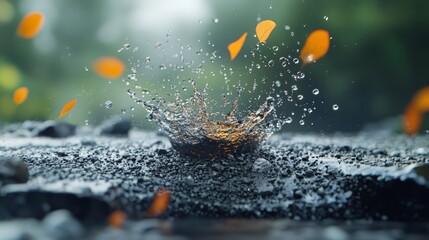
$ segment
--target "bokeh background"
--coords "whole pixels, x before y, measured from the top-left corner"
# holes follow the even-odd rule
[[[358,131],[367,124],[400,116],[414,93],[429,82],[428,60],[429,24],[429,1],[377,0],[322,1],[316,0],[288,1],[282,0],[253,1],[245,0],[213,0],[209,1],[193,0],[159,0],[155,1],[129,0],[72,0],[0,0],[0,123],[5,124],[18,121],[55,119],[64,103],[74,98],[78,99],[77,105],[64,121],[80,125],[95,125],[114,115],[129,117],[138,126],[149,129],[157,128],[145,119],[146,113],[142,108],[137,108],[126,93],[127,87],[122,80],[108,81],[97,76],[92,70],[93,61],[102,56],[115,56],[127,63],[127,68],[149,57],[157,64],[162,62],[169,49],[160,53],[156,45],[168,41],[167,34],[182,42],[197,46],[195,52],[209,43],[223,58],[212,64],[227,66],[245,64],[248,59],[242,57],[231,63],[228,58],[226,46],[246,31],[253,36],[255,25],[262,19],[273,19],[278,25],[270,37],[269,44],[285,45],[277,56],[295,54],[311,31],[320,28],[328,30],[332,37],[330,52],[325,57],[316,63],[306,66],[302,71],[307,75],[300,84],[300,89],[310,93],[315,87],[321,91],[317,96],[306,95],[306,99],[317,98],[312,105],[318,109],[304,120],[310,124],[300,125],[297,120],[283,127],[283,131],[314,131],[319,132]],[[45,23],[40,33],[36,38],[29,40],[17,37],[16,29],[22,17],[30,11],[42,11],[45,15]],[[139,78],[146,78],[147,90],[156,91],[161,87],[157,83],[168,73],[152,70],[150,77],[139,72]],[[12,99],[13,90],[21,86],[29,86],[30,92],[28,100],[20,106],[14,106]],[[258,76],[270,75],[276,67],[262,69]],[[223,81],[213,83],[215,91],[221,94]],[[118,49],[129,42],[130,50],[118,53]],[[251,48],[256,41],[252,39],[244,48]],[[112,101],[114,107],[106,108],[105,101]],[[331,109],[334,104],[340,105],[336,112]],[[242,102],[247,103],[246,98],[252,98],[251,94],[247,94]],[[291,111],[286,106],[278,111]]]

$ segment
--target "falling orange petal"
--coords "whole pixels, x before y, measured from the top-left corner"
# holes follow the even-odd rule
[[[19,105],[23,103],[27,99],[29,91],[27,87],[23,87],[16,89],[13,96],[13,100],[16,105]]]
[[[403,116],[403,128],[405,132],[408,136],[411,136],[417,133],[420,127],[422,118],[422,112],[419,111],[413,103],[411,103],[406,109]]]
[[[412,99],[413,104],[416,108],[418,110],[422,112],[426,112],[429,111],[429,86],[421,89],[415,94],[413,100]]]
[[[322,57],[328,52],[330,41],[330,37],[329,33],[325,30],[314,30],[308,37],[301,51],[300,57],[304,64],[306,64],[311,63],[316,61]]]
[[[228,45],[228,49],[230,54],[230,59],[233,60],[234,60],[240,51],[244,43],[247,36],[247,32],[245,32],[239,39],[232,43]]]
[[[170,191],[163,189],[164,190],[159,190],[156,194],[151,205],[147,211],[146,214],[146,216],[150,217],[154,217],[158,216],[162,214],[167,210],[170,199],[171,194]]]
[[[275,27],[276,27],[276,23],[274,21],[268,20],[264,20],[257,24],[256,29],[256,34],[258,38],[259,42],[266,42],[266,41]]]
[[[111,80],[116,79],[122,75],[125,69],[125,66],[122,61],[114,57],[103,57],[95,61],[93,66],[96,73],[102,77],[106,78]]]
[[[64,105],[58,117],[58,119],[60,119],[69,113],[74,107],[76,103],[76,99],[74,99],[70,101]]]
[[[29,39],[34,37],[38,34],[41,29],[43,24],[44,16],[42,13],[38,12],[32,12],[23,17],[23,18],[20,23],[17,30],[17,35],[23,38],[25,38]]]
[[[109,218],[108,219],[109,226],[113,227],[114,228],[121,228],[124,224],[126,218],[126,214],[122,211],[118,210],[110,214]]]

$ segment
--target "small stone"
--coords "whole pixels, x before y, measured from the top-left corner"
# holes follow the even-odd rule
[[[84,234],[84,229],[80,223],[73,217],[69,211],[65,210],[57,210],[47,215],[43,220],[42,224],[44,228],[50,236],[54,239],[68,240],[69,239],[81,239]]]
[[[81,145],[86,146],[94,146],[98,144],[93,140],[86,139],[82,139],[81,141]]]
[[[25,162],[12,158],[14,157],[8,156],[0,156],[0,186],[10,184],[20,183],[24,183],[28,181],[29,177],[29,173],[28,168]]]
[[[32,135],[37,137],[41,137],[62,138],[66,138],[75,135],[76,131],[76,126],[71,124],[67,123],[52,121],[46,121],[37,126],[32,132]]]
[[[260,173],[267,172],[271,169],[272,165],[270,162],[263,158],[258,158],[254,163],[252,167],[253,172]]]
[[[339,240],[344,240],[349,239],[349,237],[347,233],[343,230],[340,228],[336,226],[330,226],[326,228],[325,228],[323,232],[324,239]]]
[[[132,127],[131,121],[129,119],[118,117],[114,117],[110,119],[105,121],[100,125],[99,130],[99,134],[102,135],[126,136],[127,136],[129,132]]]

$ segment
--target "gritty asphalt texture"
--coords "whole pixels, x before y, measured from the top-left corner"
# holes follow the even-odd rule
[[[110,136],[98,128],[78,127],[76,135],[61,138],[37,136],[33,127],[27,131],[20,124],[5,129],[0,138],[0,162],[13,159],[27,163],[29,175],[27,183],[2,184],[0,200],[0,220],[30,217],[42,218],[55,209],[66,209],[83,222],[96,223],[105,220],[113,209],[123,210],[133,219],[141,219],[157,190],[164,188],[171,190],[172,198],[168,210],[163,217],[179,219],[184,218],[258,218],[304,220],[308,221],[328,219],[345,220],[362,220],[429,222],[429,136],[419,136],[411,139],[401,134],[381,132],[366,132],[350,135],[339,134],[326,136],[315,134],[276,134],[259,151],[225,159],[195,159],[179,155],[171,146],[167,138],[161,134],[134,129]]]

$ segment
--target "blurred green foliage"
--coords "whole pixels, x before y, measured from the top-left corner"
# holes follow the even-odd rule
[[[126,93],[127,86],[120,80],[110,82],[99,77],[91,71],[92,62],[99,57],[111,55],[119,57],[130,66],[150,56],[153,61],[162,61],[164,56],[154,51],[156,42],[166,42],[166,34],[170,33],[191,44],[210,41],[223,59],[216,65],[235,66],[246,63],[250,60],[242,57],[231,63],[225,47],[246,31],[252,36],[258,19],[271,19],[278,23],[269,40],[270,46],[282,43],[286,45],[276,56],[298,54],[296,50],[300,48],[309,32],[319,28],[328,30],[332,37],[330,52],[317,63],[306,66],[303,70],[307,77],[298,84],[303,91],[310,93],[313,88],[318,88],[320,92],[314,105],[318,109],[304,121],[310,123],[300,127],[297,120],[283,128],[287,131],[356,131],[369,122],[378,121],[388,117],[400,115],[414,93],[429,82],[429,73],[426,69],[429,37],[428,1],[377,0],[323,1],[314,0],[292,1],[277,0],[257,1],[237,0],[233,1],[219,0],[204,1],[192,0],[177,1],[171,0],[152,1],[76,0],[72,1],[60,0],[0,0],[0,122],[4,123],[17,121],[55,119],[63,104],[74,98],[78,99],[76,107],[65,119],[70,122],[82,125],[86,122],[90,124],[97,124],[104,119],[123,112],[139,126],[153,128],[145,118],[146,113],[141,108],[131,109],[135,105]],[[45,14],[45,26],[34,40],[19,39],[15,32],[20,20],[26,13],[38,10]],[[14,89],[21,86],[29,86],[30,94],[26,104],[16,107],[11,100]],[[158,82],[166,73],[158,70],[159,75],[141,76],[147,82],[153,82],[144,87],[154,91],[169,91],[160,87]],[[224,82],[210,79],[218,96],[222,93]],[[270,75],[271,68],[255,74],[255,79]],[[131,50],[123,53],[116,52],[126,43],[131,43]],[[112,108],[105,108],[103,103],[109,99],[114,103]],[[245,93],[243,101],[256,96]],[[332,111],[333,103],[340,106],[339,111]],[[293,111],[286,106],[278,111]],[[308,98],[317,98],[307,93]],[[212,22],[217,17],[218,23]],[[244,47],[251,48],[250,43]]]

